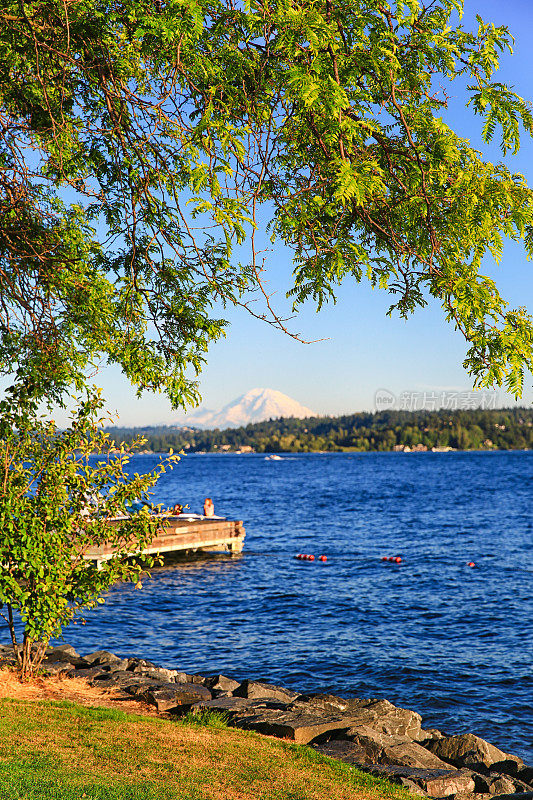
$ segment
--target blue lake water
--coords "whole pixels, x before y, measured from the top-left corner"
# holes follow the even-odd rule
[[[310,454],[269,461],[258,455],[190,455],[160,482],[155,500],[167,504],[188,503],[192,511],[201,511],[204,496],[213,496],[216,513],[245,521],[246,535],[244,555],[178,564],[156,570],[140,592],[127,585],[116,586],[107,594],[107,603],[88,615],[87,624],[66,630],[65,638],[84,653],[102,647],[124,655],[137,655],[190,672],[221,672],[239,678],[260,678],[302,690],[328,690],[345,696],[382,697],[422,713],[425,727],[436,727],[451,733],[471,731],[532,762],[533,701],[532,642],[533,593],[532,504],[533,452],[489,452],[437,454]],[[296,561],[299,552],[328,555],[327,563]],[[136,456],[134,469],[150,469],[158,457]],[[402,565],[383,564],[380,557],[400,554]]]

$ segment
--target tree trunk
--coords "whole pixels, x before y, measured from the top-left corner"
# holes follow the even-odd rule
[[[22,668],[23,662],[19,644],[17,640],[13,617],[13,613],[11,604],[7,604],[8,618],[8,623],[14,651],[17,661],[20,670]]]
[[[21,680],[27,680],[31,679],[39,668],[45,655],[49,639],[37,641],[29,637],[25,630],[22,651],[22,657],[20,665],[20,672]]]

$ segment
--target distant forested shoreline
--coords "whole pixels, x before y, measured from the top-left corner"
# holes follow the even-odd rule
[[[116,442],[130,442],[141,434],[147,440],[140,452],[166,452],[170,450],[190,452],[255,452],[259,453],[373,451],[449,449],[460,450],[533,449],[533,410],[525,408],[478,410],[399,411],[363,412],[335,417],[283,418],[252,424],[238,428],[203,430],[188,427],[152,426],[131,428],[117,427],[107,429]]]

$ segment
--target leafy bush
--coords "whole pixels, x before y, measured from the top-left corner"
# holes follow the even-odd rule
[[[30,676],[40,664],[50,638],[59,636],[63,627],[83,617],[84,610],[104,602],[101,594],[117,581],[138,581],[143,570],[154,561],[140,555],[155,535],[158,523],[145,506],[135,513],[125,513],[125,509],[137,498],[147,499],[160,474],[177,459],[173,456],[150,473],[129,475],[126,470],[130,456],[124,444],[117,449],[98,418],[103,404],[98,393],[81,403],[68,429],[58,430],[54,423],[39,416],[37,404],[31,393],[20,382],[10,389],[5,400],[0,403],[0,606],[6,610],[1,616],[7,621],[22,677]],[[89,549],[104,544],[110,545],[111,554],[98,564],[87,558]],[[22,642],[17,638],[15,611],[20,617],[23,630]]]

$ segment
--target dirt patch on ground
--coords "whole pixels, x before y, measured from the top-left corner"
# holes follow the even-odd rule
[[[36,701],[36,700],[67,700],[81,705],[95,707],[99,706],[118,709],[130,713],[167,718],[168,714],[159,714],[155,708],[143,702],[134,700],[120,690],[103,690],[89,684],[85,678],[70,678],[65,676],[37,677],[27,681],[21,682],[14,671],[3,668],[0,672],[0,700],[5,698]]]

